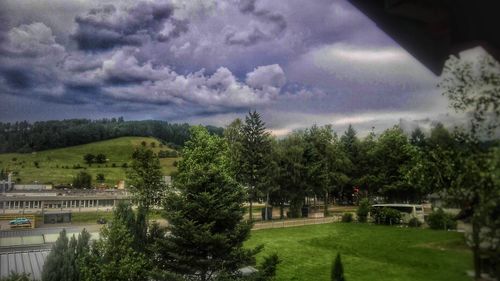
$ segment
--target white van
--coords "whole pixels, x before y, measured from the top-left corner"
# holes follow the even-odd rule
[[[371,206],[373,207],[371,208],[389,208],[394,209],[400,212],[402,216],[402,219],[404,223],[408,223],[410,219],[414,217],[418,219],[421,223],[424,223],[424,210],[422,205],[412,204],[376,204]]]

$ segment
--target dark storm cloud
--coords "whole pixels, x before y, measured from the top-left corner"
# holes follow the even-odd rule
[[[256,9],[256,0],[241,0],[239,4],[239,9],[241,13],[251,15],[264,24],[261,26],[254,26],[246,30],[230,31],[225,38],[225,42],[230,45],[238,45],[249,46],[254,45],[262,41],[272,40],[283,33],[287,27],[287,23],[283,15],[263,9]]]
[[[140,2],[129,8],[117,7],[111,4],[92,9],[84,15],[78,16],[76,18],[77,27],[75,32],[72,36],[76,41],[80,49],[85,50],[102,50],[124,45],[139,46],[149,40],[155,40],[160,42],[164,42],[179,35],[188,30],[187,22],[173,19],[174,7],[170,3]]]

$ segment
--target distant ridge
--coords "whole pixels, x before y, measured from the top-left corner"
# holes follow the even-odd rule
[[[158,139],[174,148],[182,146],[189,137],[189,128],[192,126],[186,123],[180,124],[157,120],[131,121],[126,121],[121,117],[120,118],[102,119],[97,120],[83,119],[76,119],[30,122],[25,121],[10,123],[4,123],[0,122],[0,153],[12,152],[27,153],[56,148],[60,148],[84,144],[126,136],[153,137]],[[222,135],[223,129],[219,127],[209,126],[205,127],[212,133]]]

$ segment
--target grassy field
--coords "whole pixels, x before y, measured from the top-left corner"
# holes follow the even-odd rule
[[[337,253],[341,253],[346,280],[351,281],[370,281],[374,280],[395,281],[424,281],[472,280],[466,276],[465,271],[472,268],[472,260],[470,252],[465,246],[462,234],[454,232],[437,231],[426,229],[403,228],[362,224],[334,223],[330,224],[253,231],[251,239],[245,244],[250,247],[262,244],[266,247],[259,257],[273,252],[278,253],[282,261],[278,269],[277,280],[330,280],[331,265]]]
[[[119,180],[125,179],[125,169],[121,167],[125,163],[130,163],[132,153],[135,147],[140,146],[142,141],[146,142],[151,149],[150,143],[155,142],[154,151],[169,150],[166,146],[160,147],[160,142],[154,138],[138,137],[123,137],[120,138],[65,148],[49,150],[26,154],[14,153],[0,154],[0,168],[6,168],[15,172],[14,181],[20,179],[20,183],[30,184],[36,181],[40,183],[63,184],[71,183],[74,176],[80,171],[84,169],[91,174],[94,182],[97,174],[102,173],[105,177],[105,183],[114,187]],[[90,167],[84,163],[83,156],[88,153],[95,155],[101,153],[105,154],[108,160],[106,164],[92,164]],[[170,175],[175,169],[173,162],[179,159],[174,158],[164,158],[160,160],[165,175]],[[81,165],[83,169],[73,169],[73,165]],[[38,162],[39,169],[34,165]]]

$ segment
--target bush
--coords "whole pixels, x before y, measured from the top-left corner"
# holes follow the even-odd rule
[[[416,218],[414,217],[410,219],[408,223],[408,226],[413,227],[419,227],[423,224]]]
[[[365,198],[361,200],[357,210],[357,218],[359,222],[366,222],[370,209],[370,203],[368,199],[366,198]]]
[[[456,229],[457,225],[456,221],[453,218],[453,216],[444,212],[440,207],[437,211],[434,211],[428,216],[427,221],[428,224],[431,229],[442,229],[440,230]]]
[[[353,214],[351,213],[344,213],[342,216],[342,222],[352,222],[353,220]]]
[[[390,225],[395,224],[399,224],[401,220],[401,213],[395,209],[387,208],[383,207],[385,208],[380,209],[376,209],[376,208],[372,209],[372,213],[373,217],[375,223],[380,224]]]
[[[73,180],[73,187],[81,189],[82,188],[90,188],[92,179],[91,175],[86,172],[82,171],[80,172],[79,172]]]

